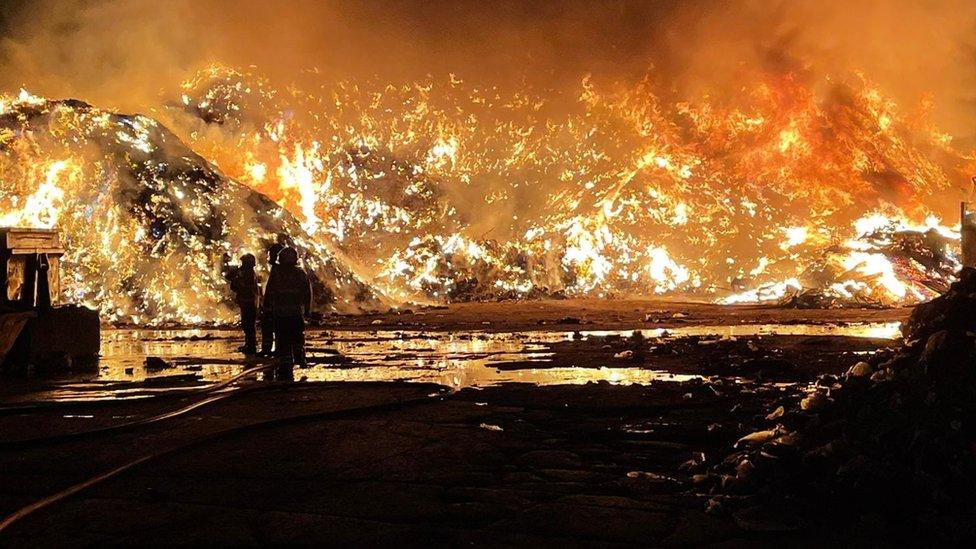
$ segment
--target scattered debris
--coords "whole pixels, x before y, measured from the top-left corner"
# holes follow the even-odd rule
[[[152,372],[167,369],[172,367],[172,365],[163,359],[159,357],[153,356],[147,356],[145,360],[145,367],[147,371]]]
[[[775,410],[766,416],[766,420],[772,421],[776,420],[782,417],[785,413],[785,408],[782,406],[778,406]]]
[[[871,366],[868,362],[861,361],[852,366],[848,371],[847,374],[848,377],[862,377],[869,376],[874,372]]]
[[[819,391],[814,391],[801,400],[800,405],[801,410],[808,411],[816,411],[824,408],[830,401],[828,397]]]
[[[772,440],[781,432],[779,426],[778,428],[754,432],[740,438],[735,445],[736,447],[749,446],[755,446],[763,444]]]
[[[866,361],[857,362],[842,376],[822,375],[811,392],[796,403],[779,406],[765,417],[776,425],[741,437],[735,445],[735,450],[707,476],[717,492],[749,493],[770,505],[762,509],[774,509],[792,500],[791,508],[828,508],[838,520],[849,520],[853,528],[869,514],[883,516],[888,528],[900,528],[914,536],[922,532],[931,543],[958,541],[976,535],[976,526],[971,519],[976,507],[971,496],[976,484],[976,270],[965,268],[943,296],[917,307],[903,328],[906,343],[900,348],[877,352]],[[794,519],[757,520],[756,508],[735,512],[736,523],[749,530],[777,530],[797,527]],[[721,481],[730,478],[740,479],[746,461],[750,483]]]
[[[195,382],[200,380],[200,376],[196,374],[175,374],[171,375],[167,375],[151,377],[147,378],[143,381],[143,385],[149,387],[165,386],[176,385],[186,383]]]

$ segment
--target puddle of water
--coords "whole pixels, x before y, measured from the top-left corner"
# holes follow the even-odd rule
[[[496,363],[545,361],[549,356],[545,344],[567,340],[573,336],[571,332],[490,333],[384,332],[321,332],[313,330],[307,334],[309,368],[295,370],[295,378],[311,381],[390,381],[397,380],[436,383],[456,388],[518,382],[546,385],[605,381],[619,384],[648,383],[656,379],[683,380],[696,377],[638,368],[531,368],[502,371],[491,366]],[[201,383],[220,381],[241,372],[248,365],[236,350],[240,343],[237,332],[197,330],[174,331],[136,330],[107,330],[104,335],[99,370],[93,381],[135,381],[172,376],[196,375]],[[172,367],[148,372],[144,364],[147,356],[160,357]]]
[[[541,385],[576,384],[605,381],[614,384],[647,384],[657,380],[684,381],[701,377],[636,367],[497,369],[494,365],[507,362],[545,362],[550,356],[547,345],[574,338],[574,332],[535,331],[507,333],[390,331],[322,331],[314,328],[307,333],[309,367],[295,370],[295,379],[313,381],[407,381],[436,383],[454,388],[481,387],[513,382]],[[97,373],[59,384],[59,389],[46,393],[45,398],[61,400],[79,398],[142,398],[175,388],[200,387],[231,378],[256,362],[243,360],[236,348],[242,343],[238,331],[197,329],[173,330],[105,329],[102,336],[101,356]],[[844,325],[769,325],[692,326],[669,329],[639,330],[647,338],[694,336],[740,337],[763,335],[837,336],[896,339],[899,335],[900,323],[884,323]],[[628,337],[633,330],[617,331],[580,331],[582,337],[617,335]],[[145,359],[150,356],[160,358],[168,365],[162,369],[146,370]],[[157,386],[131,386],[128,382],[143,381]]]
[[[687,336],[704,336],[739,337],[776,335],[789,336],[841,336],[880,339],[896,339],[901,337],[901,322],[889,322],[887,323],[874,323],[839,325],[828,324],[824,325],[800,324],[752,324],[713,326],[694,326],[675,328],[638,330],[646,337],[660,337],[665,334],[676,337]],[[629,335],[634,331],[585,331],[583,335],[603,336],[616,334]]]

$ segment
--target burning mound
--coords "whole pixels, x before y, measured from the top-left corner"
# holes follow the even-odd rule
[[[639,83],[600,83],[586,79],[575,90],[511,90],[437,78],[414,82],[335,82],[312,91],[278,87],[260,76],[214,65],[185,83],[171,123],[193,148],[219,164],[231,176],[283,203],[312,235],[343,251],[370,273],[372,284],[404,299],[461,300],[554,295],[591,297],[686,293],[733,302],[775,300],[800,289],[813,290],[830,303],[912,304],[935,296],[958,266],[950,250],[957,235],[940,225],[939,216],[957,215],[957,189],[968,182],[967,157],[954,149],[950,137],[933,129],[922,114],[903,113],[865,78],[821,79],[802,74],[749,74],[741,88],[718,97],[677,98],[651,76]]]
[[[696,477],[701,482],[720,481],[715,487],[726,493],[750,494],[749,501],[789,508],[797,516],[823,517],[825,508],[851,521],[844,527],[881,528],[890,537],[940,534],[950,539],[976,537],[973,495],[976,484],[976,269],[963,269],[945,295],[917,307],[903,329],[906,342],[902,347],[853,365],[844,377],[824,376],[801,402],[789,402],[768,415],[769,428],[743,437],[735,446],[739,449],[713,470],[714,474]],[[754,516],[755,507],[740,512]]]
[[[151,117],[110,113],[76,100],[46,101],[23,94],[17,99],[0,102],[0,177],[4,183],[0,191],[0,224],[49,227],[56,225],[62,228],[68,252],[62,265],[69,300],[100,310],[105,320],[140,324],[222,322],[234,319],[231,297],[221,274],[228,259],[249,250],[261,258],[268,245],[281,234],[291,237],[313,275],[318,310],[352,309],[377,302],[375,294],[340,262],[329,247],[308,238],[297,219],[266,197],[229,179]]]
[[[796,277],[782,282],[765,284],[721,299],[721,303],[732,303],[778,301],[783,306],[801,308],[828,308],[850,306],[885,306],[928,299],[945,292],[961,265],[957,253],[959,233],[936,224],[917,226],[879,216],[865,219],[858,237],[840,245],[827,246],[812,256],[805,270]]]
[[[326,258],[319,266],[340,307],[352,306],[366,294],[350,270],[391,299],[440,302],[535,297],[679,294],[731,303],[788,299],[790,306],[893,305],[925,301],[944,289],[959,265],[954,251],[959,234],[939,221],[958,212],[957,196],[974,159],[961,153],[920,114],[903,114],[863,77],[819,79],[807,74],[761,74],[723,97],[677,98],[651,76],[638,83],[598,83],[585,78],[575,90],[506,90],[469,84],[456,78],[405,82],[332,82],[313,91],[275,86],[262,77],[214,65],[182,84],[180,96],[150,117],[113,115],[76,102],[4,101],[3,210],[8,221],[50,225],[65,199],[76,205],[57,221],[102,258],[68,258],[71,280],[81,301],[100,305],[111,317],[142,322],[149,318],[193,321],[203,316],[188,306],[199,298],[212,305],[224,299],[210,264],[215,256],[256,247],[267,232],[288,232],[319,258],[341,257],[342,268]],[[140,272],[133,242],[158,255],[183,281]],[[228,181],[223,174],[282,205],[284,211]],[[114,245],[133,252],[118,262],[108,252]]]

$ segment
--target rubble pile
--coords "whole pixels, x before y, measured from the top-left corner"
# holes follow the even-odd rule
[[[943,290],[958,265],[954,252],[960,234],[940,221],[957,212],[951,194],[969,157],[899,113],[859,74],[831,82],[829,95],[812,92],[826,83],[763,74],[721,102],[661,95],[653,77],[636,86],[597,84],[586,78],[577,88],[512,90],[432,77],[413,82],[335,81],[310,89],[276,83],[261,75],[216,64],[189,78],[149,116],[114,113],[77,100],[53,101],[27,93],[0,97],[0,221],[9,226],[59,226],[85,256],[65,258],[68,284],[80,303],[97,303],[106,318],[139,324],[164,321],[200,323],[218,306],[223,321],[234,317],[213,259],[266,246],[267,234],[284,233],[321,264],[313,266],[328,298],[317,310],[348,312],[376,308],[372,301],[440,303],[497,299],[688,295],[728,304],[787,301],[790,307],[895,306],[927,301]],[[155,252],[165,265],[100,252],[112,248]]]
[[[966,156],[902,119],[871,84],[858,78],[830,82],[831,94],[812,93],[806,80],[757,77],[755,83],[718,102],[661,95],[653,77],[636,86],[604,86],[588,80],[569,92],[522,87],[518,93],[453,77],[447,82],[433,76],[416,82],[363,81],[327,83],[314,90],[281,85],[255,71],[213,65],[186,81],[162,120],[195,151],[218,164],[227,176],[265,194],[294,214],[309,234],[344,254],[381,291],[400,300],[436,303],[517,298],[693,295],[725,303],[772,303],[803,291],[789,306],[810,308],[910,305],[936,297],[959,266],[953,254],[959,235],[939,221],[957,212],[946,191],[955,188]]]
[[[316,312],[353,311],[377,306],[382,298],[350,268],[341,251],[308,237],[297,218],[267,197],[231,179],[152,117],[112,113],[76,100],[49,101],[26,96],[0,107],[0,212],[4,212],[0,226],[60,227],[69,251],[63,259],[64,284],[70,300],[99,310],[103,319],[120,324],[195,324],[232,322],[236,317],[233,299],[221,272],[244,251],[261,255],[277,239],[284,239],[298,250],[313,281]]]
[[[847,526],[864,532],[874,527],[889,535],[938,535],[954,541],[976,535],[976,524],[970,519],[974,509],[971,495],[976,487],[976,269],[965,268],[943,296],[917,307],[903,327],[904,345],[852,365],[844,376],[822,376],[804,397],[785,400],[764,418],[765,427],[740,438],[733,453],[709,469],[703,464],[690,464],[696,484],[711,488],[717,495],[709,504],[716,511],[742,496],[733,514],[741,525],[755,526],[756,508],[790,510],[791,520],[778,519],[777,526],[817,523],[819,517],[843,517]]]
[[[956,255],[957,241],[934,228],[922,229],[909,229],[887,226],[866,233],[857,239],[856,246],[882,257],[891,267],[894,279],[908,283],[913,289],[917,300],[928,300],[945,292],[961,265]],[[822,258],[811,263],[798,279],[798,286],[784,295],[777,303],[785,308],[814,309],[852,307],[887,307],[900,303],[896,295],[871,292],[870,278],[851,269],[845,261],[847,250],[841,247],[829,246],[822,251]]]

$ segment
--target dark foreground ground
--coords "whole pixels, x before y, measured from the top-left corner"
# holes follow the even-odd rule
[[[799,400],[803,388],[820,373],[841,373],[866,352],[893,344],[889,341],[842,337],[780,336],[719,341],[686,338],[665,342],[635,359],[616,356],[634,346],[624,340],[596,338],[555,344],[548,364],[596,367],[604,363],[701,375],[703,379],[622,386],[605,383],[544,387],[516,384],[451,392],[440,386],[414,383],[319,383],[247,382],[231,395],[154,424],[91,433],[201,402],[200,395],[171,396],[140,402],[85,403],[0,412],[0,515],[5,515],[123,465],[129,468],[27,515],[0,532],[0,547],[45,546],[314,543],[327,545],[406,546],[454,545],[527,546],[821,545],[878,542],[877,532],[826,528],[831,516],[799,516],[788,509],[767,509],[698,491],[681,465],[690,460],[719,461],[736,440],[779,404]],[[535,330],[569,316],[604,327],[645,327],[645,314],[704,324],[766,321],[789,323],[827,320],[824,312],[760,310],[723,316],[713,307],[680,306],[670,310],[627,304],[610,313],[599,305],[568,310],[512,309],[494,325]],[[449,314],[435,321],[392,315],[377,317],[384,323],[425,322],[425,329],[448,329],[451,314],[459,326],[482,327],[489,314],[475,309],[443,313],[434,308],[423,315]],[[900,320],[906,311],[834,312],[835,320]],[[593,320],[594,308],[623,319]],[[376,326],[367,317],[349,324]],[[524,367],[516,361],[499,368]]]
[[[210,543],[249,544],[301,542],[371,545],[481,544],[486,545],[681,545],[724,542],[777,542],[822,541],[824,532],[799,531],[775,518],[706,515],[708,496],[690,492],[679,464],[699,454],[714,455],[737,438],[741,426],[782,395],[779,391],[759,390],[745,398],[738,389],[661,383],[652,387],[511,387],[473,391],[344,416],[303,419],[239,431],[151,460],[68,500],[26,518],[3,533],[3,546]],[[38,448],[2,452],[0,509],[5,513],[133,458],[149,455],[219,431],[294,414],[348,409],[427,397],[438,389],[430,386],[379,384],[367,385],[268,387],[161,427]]]

